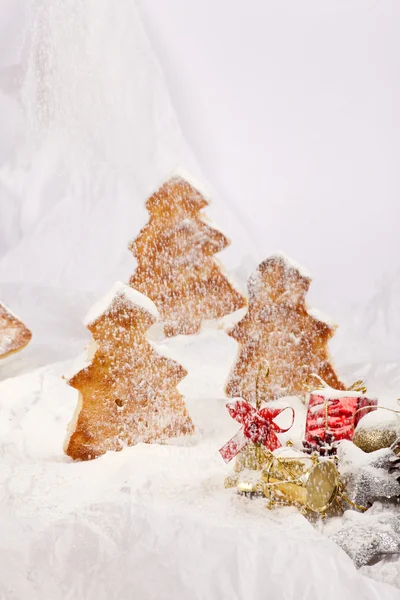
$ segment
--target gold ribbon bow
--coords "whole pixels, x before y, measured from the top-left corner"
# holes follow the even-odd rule
[[[307,383],[306,388],[309,392],[316,390],[315,386],[309,381],[312,379],[316,380],[319,384],[321,389],[327,388],[331,388],[317,373],[311,373],[307,378]],[[363,380],[358,380],[353,383],[350,387],[346,388],[346,391],[360,392],[360,393],[365,394],[367,391],[367,387]]]

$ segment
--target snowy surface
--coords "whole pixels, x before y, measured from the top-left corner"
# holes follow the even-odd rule
[[[357,426],[357,430],[362,429],[387,429],[400,432],[400,404],[399,401],[394,405],[393,410],[399,411],[396,413],[380,409],[376,411],[373,411],[367,414],[362,418]]]
[[[198,430],[195,438],[165,446],[141,445],[85,463],[74,463],[63,454],[62,445],[67,425],[76,405],[76,393],[60,378],[70,364],[64,361],[0,383],[0,431],[1,547],[0,597],[22,600],[81,598],[86,600],[159,599],[241,598],[255,600],[271,597],[291,600],[300,593],[317,600],[323,596],[328,600],[362,597],[382,600],[398,598],[399,589],[368,578],[355,568],[344,552],[320,532],[322,525],[313,526],[293,508],[268,511],[262,499],[248,500],[223,487],[224,477],[233,469],[221,460],[218,449],[237,429],[238,424],[228,416],[224,399],[189,396],[185,399]],[[373,579],[386,579],[400,587],[400,565],[386,560],[380,569],[375,565],[366,571]],[[300,421],[292,433],[296,439],[302,429],[300,401],[282,399],[279,404],[295,404]]]

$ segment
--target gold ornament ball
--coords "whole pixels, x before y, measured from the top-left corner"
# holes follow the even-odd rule
[[[395,441],[398,435],[395,430],[385,429],[363,428],[358,428],[354,434],[353,443],[366,453],[373,452],[380,449],[390,447]]]

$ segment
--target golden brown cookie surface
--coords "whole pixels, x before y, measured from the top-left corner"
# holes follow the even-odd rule
[[[0,302],[0,359],[8,356],[23,349],[28,344],[32,337],[31,331],[15,316],[2,304]]]
[[[213,255],[229,245],[229,241],[223,234],[208,223],[205,216],[199,211],[209,204],[201,193],[182,177],[173,177],[146,201],[146,207],[150,214],[150,219],[130,247],[138,262],[137,268],[130,281],[130,285],[152,299],[160,313],[166,336],[197,333],[203,320],[208,319],[220,318],[245,306],[246,301],[227,279]]]
[[[307,308],[305,298],[311,279],[279,254],[262,262],[248,282],[249,300],[248,314],[229,333],[239,344],[239,354],[226,387],[226,394],[231,397],[241,397],[254,404],[256,399],[256,383],[260,368],[264,373],[269,367],[269,376],[259,384],[263,400],[270,400],[289,395],[297,395],[304,396],[308,377],[313,373],[317,374],[333,388],[344,389],[344,385],[339,380],[331,364],[327,345],[334,332],[334,327],[314,315]]]
[[[125,446],[133,445],[139,442],[162,442],[171,437],[193,433],[193,425],[186,409],[183,398],[175,387],[187,375],[186,370],[176,362],[157,353],[144,336],[147,330],[157,319],[142,306],[133,305],[128,296],[135,291],[125,286],[129,293],[118,292],[106,311],[88,325],[95,342],[91,363],[69,379],[69,384],[80,392],[79,404],[69,432],[70,436],[66,443],[66,453],[73,458],[85,460],[97,457],[110,450],[120,450]]]

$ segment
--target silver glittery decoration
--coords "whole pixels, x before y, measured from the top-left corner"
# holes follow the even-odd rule
[[[395,461],[397,457],[396,457],[391,449],[386,448],[367,454],[367,458],[370,460],[364,464],[369,464],[371,467],[379,469],[389,470],[394,459]]]
[[[400,457],[394,454],[390,460],[389,473],[393,474],[399,482],[400,476]]]
[[[365,507],[372,505],[374,501],[385,498],[390,499],[400,496],[400,485],[393,475],[382,469],[378,469],[371,467],[365,467],[354,473],[349,474],[343,478],[345,486],[345,494],[351,501],[358,505]]]
[[[391,449],[384,449],[369,453],[364,453],[350,442],[340,444],[338,452],[340,476],[345,486],[345,494],[351,501],[360,506],[365,507],[371,506],[377,499],[393,499],[400,496],[400,483],[396,480],[399,475],[397,459]]]
[[[351,518],[346,519],[346,512],[343,522],[343,527],[338,531],[329,537],[339,545],[353,560],[357,568],[369,564],[374,558],[389,554],[395,554],[400,553],[400,515],[386,514],[378,516],[369,516],[367,513],[363,515],[357,514],[357,519]]]

